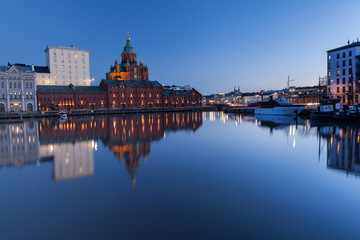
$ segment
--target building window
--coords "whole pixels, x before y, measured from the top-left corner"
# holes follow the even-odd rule
[[[339,79],[337,79],[337,86],[339,83]]]
[[[339,59],[340,58],[340,54],[337,54],[337,57],[335,58]]]
[[[69,69],[71,69],[71,65],[69,65]]]
[[[332,60],[331,59],[331,54],[328,54],[328,61]]]
[[[352,59],[349,59],[349,65],[352,65]]]
[[[32,82],[30,82],[30,88],[32,88]]]
[[[5,94],[6,93],[2,92],[2,99],[5,99]]]
[[[4,81],[1,82],[1,87],[4,88]]]
[[[339,93],[339,87],[337,87],[337,93]]]
[[[69,74],[71,74],[71,71],[69,71]]]
[[[54,58],[58,57],[56,56],[56,52],[53,52],[53,58]]]
[[[345,84],[345,78],[343,78],[342,81],[343,84]]]
[[[75,60],[75,64],[77,64],[77,60]],[[76,56],[76,55],[75,55]],[[76,57],[75,57],[76,58]]]
[[[338,60],[336,63],[336,67],[339,68],[340,66],[340,64]]]
[[[27,89],[28,87],[28,82],[26,80],[26,84],[25,85]]]
[[[342,75],[345,75],[346,73],[346,69],[343,69],[342,71]]]
[[[12,97],[12,93],[10,93],[10,99],[14,98]]]
[[[343,58],[347,57],[346,56],[346,52],[343,52]]]
[[[12,88],[12,82],[10,80],[9,84],[9,88]]]
[[[343,67],[345,67],[346,63],[345,59],[344,61],[343,59]]]
[[[349,56],[352,56],[352,51],[349,51]]]
[[[345,87],[343,85],[343,89],[342,90],[344,94],[345,92]]]
[[[328,62],[328,69],[331,69],[331,64],[332,63]]]
[[[63,58],[64,57],[64,53],[62,51],[61,53],[61,57]]]
[[[69,51],[68,56],[68,58],[71,58],[71,55]]]
[[[340,70],[337,70],[336,73],[337,76],[341,75],[340,74]]]
[[[68,63],[71,64],[71,60],[69,60]]]
[[[78,69],[78,66],[76,64],[75,69]]]

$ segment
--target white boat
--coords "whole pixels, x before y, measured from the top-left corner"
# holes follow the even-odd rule
[[[61,111],[57,113],[57,117],[61,120],[63,120],[67,119],[67,114],[63,111]]]
[[[262,102],[261,103],[259,108],[255,109],[255,114],[260,115],[278,115],[295,116],[302,112],[304,108],[304,106],[294,106],[293,104],[286,100],[282,99],[274,99],[270,98],[269,100]]]

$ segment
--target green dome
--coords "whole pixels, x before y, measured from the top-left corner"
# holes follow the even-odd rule
[[[135,53],[135,52],[130,42],[130,38],[128,36],[126,43],[126,44],[122,53]]]

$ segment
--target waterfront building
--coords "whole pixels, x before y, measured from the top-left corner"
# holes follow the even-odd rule
[[[156,81],[138,80],[107,80],[101,80],[100,86],[107,90],[108,102],[109,108],[128,108],[145,107],[149,108],[154,107],[163,107],[162,100],[162,85]]]
[[[75,86],[90,86],[90,75],[89,54],[89,50],[83,50],[73,47],[65,47],[61,46],[55,47],[48,46],[45,50],[47,66],[38,66],[35,68],[36,72],[37,85],[60,85],[67,86],[71,84]]]
[[[170,90],[164,89],[163,92],[164,103],[164,107],[175,107],[182,106],[180,107],[191,106],[196,106],[201,105],[202,100],[202,96],[199,92],[194,89],[188,90]]]
[[[314,93],[310,93],[312,94],[304,94],[300,95],[296,94],[297,95],[288,96],[288,100],[293,104],[317,104],[319,103],[319,99],[323,97],[318,95],[320,94]]]
[[[106,89],[100,86],[75,86],[71,84],[68,86],[55,86],[39,85],[37,86],[38,102],[38,108],[44,110],[61,110],[84,109],[97,109],[108,108],[107,102],[108,97]]]
[[[35,81],[36,75],[34,67],[21,64],[9,64],[6,66],[0,66],[0,112],[11,112],[32,111],[36,110],[37,102]]]
[[[130,42],[130,37],[128,36],[126,40],[126,44],[121,55],[121,63],[119,64],[117,59],[115,59],[114,65],[111,65],[110,70],[106,75],[106,78],[112,80],[144,80],[148,81],[149,79],[148,66],[141,61],[138,65],[137,61],[137,57],[133,47]]]
[[[121,65],[115,60],[115,66],[111,66],[110,72],[106,73],[106,78],[101,81],[98,87],[92,86],[86,86],[79,87],[72,84],[68,86],[60,86],[54,85],[48,86],[42,85],[38,85],[38,107],[44,110],[50,110],[59,109],[63,110],[86,109],[113,108],[111,109],[122,108],[142,108],[165,107],[174,107],[201,106],[202,95],[194,89],[188,86],[181,88],[164,88],[158,81],[149,81],[148,67],[142,63],[137,64],[136,55],[128,37],[127,42],[121,55],[122,59]],[[51,66],[49,70],[53,73]]]
[[[341,104],[359,104],[360,86],[360,42],[358,41],[352,43],[348,42],[348,44],[344,46],[327,51],[327,94],[335,98],[341,97]]]

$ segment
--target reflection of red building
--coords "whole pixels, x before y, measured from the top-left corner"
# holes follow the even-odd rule
[[[41,144],[45,144],[59,142],[70,142],[80,140],[84,140],[101,139],[104,145],[108,147],[118,158],[120,162],[124,159],[126,168],[130,174],[131,180],[134,184],[136,180],[136,175],[141,163],[150,153],[151,149],[151,142],[162,139],[165,131],[170,131],[187,130],[196,131],[202,124],[202,112],[182,112],[180,113],[159,113],[153,114],[131,115],[113,118],[98,117],[94,118],[74,118],[62,123],[57,120],[44,120],[39,123],[39,138]]]
[[[128,37],[126,44],[122,53],[122,60],[120,65],[115,59],[115,65],[110,67],[110,71],[106,75],[106,79],[102,80],[98,87],[92,86],[85,87],[63,86],[37,86],[38,108],[46,109],[64,109],[62,110],[83,109],[116,108],[133,108],[144,107],[148,108],[157,107],[172,107],[201,106],[202,95],[194,89],[184,91],[164,89],[162,85],[156,81],[149,81],[148,67],[142,63],[137,64],[136,55]]]
[[[150,154],[152,141],[162,138],[165,130],[170,131],[174,131],[190,129],[194,131],[202,125],[202,112],[184,112],[182,113],[167,113],[130,116],[123,118],[119,118],[109,119],[108,129],[109,133],[107,138],[103,140],[104,145],[106,146],[117,155],[120,161],[125,160],[125,165],[130,175],[132,183],[134,184],[136,180],[136,174],[140,166],[141,158],[144,159]]]

